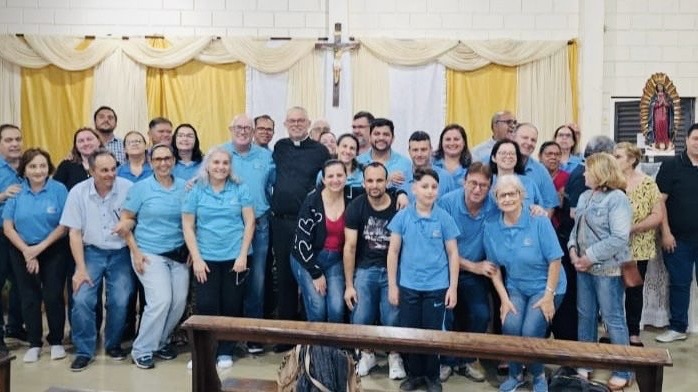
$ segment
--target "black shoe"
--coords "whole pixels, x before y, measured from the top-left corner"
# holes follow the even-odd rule
[[[117,361],[122,361],[126,359],[128,355],[126,351],[125,351],[120,347],[114,347],[116,348],[107,349],[107,352],[108,356]]]
[[[400,383],[400,390],[405,391],[413,391],[421,388],[426,385],[425,379],[422,377],[408,377],[407,379]]]
[[[20,330],[11,330],[6,332],[5,334],[5,338],[17,340],[23,342],[27,342],[27,334],[26,330],[22,329],[18,329]]]
[[[264,348],[262,344],[253,342],[248,342],[247,345],[247,352],[250,354],[260,354],[264,352]]]
[[[440,381],[438,378],[435,380],[426,379],[426,388],[427,392],[442,392],[443,389]]]
[[[158,350],[153,353],[155,357],[156,357],[163,360],[171,360],[175,359],[178,355],[178,353],[176,349],[171,345],[167,345],[162,348],[163,349]]]
[[[150,355],[146,355],[144,356],[139,358],[135,358],[134,357],[133,362],[138,368],[143,369],[151,369],[155,367],[153,357]]]
[[[77,356],[73,361],[70,366],[70,370],[74,372],[78,372],[82,371],[88,367],[88,366],[92,361],[92,359],[88,357],[84,356]]]
[[[0,358],[3,358],[9,355],[10,352],[4,341],[0,340]]]
[[[276,353],[283,353],[289,351],[295,347],[294,345],[284,344],[278,344],[273,347],[273,352]]]
[[[599,343],[606,344],[611,344],[611,342],[610,337],[604,336],[599,339]]]

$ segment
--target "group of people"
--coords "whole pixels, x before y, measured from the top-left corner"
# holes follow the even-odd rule
[[[351,133],[334,136],[327,121],[310,122],[305,108],[290,107],[283,123],[289,135],[269,147],[276,126],[270,116],[235,115],[229,126],[231,139],[203,154],[196,129],[190,123],[176,126],[161,116],[150,121],[147,141],[141,132],[128,132],[122,141],[113,134],[118,119],[113,109],[101,106],[94,114],[94,128],[78,128],[70,155],[55,168],[49,154],[39,147],[22,151],[22,135],[18,126],[0,125],[0,200],[3,220],[1,280],[11,270],[17,289],[21,311],[29,345],[23,361],[38,362],[43,344],[41,305],[45,304],[51,359],[64,359],[65,289],[69,291],[68,311],[74,354],[71,371],[84,370],[94,358],[102,312],[102,289],[106,303],[104,351],[116,361],[127,358],[121,342],[133,332],[132,362],[141,369],[154,368],[156,359],[169,360],[178,356],[171,337],[190,302],[196,314],[262,318],[272,302],[276,318],[423,328],[512,335],[597,342],[599,313],[611,344],[640,345],[641,287],[624,288],[620,266],[634,261],[643,275],[655,251],[655,233],[660,231],[670,278],[671,326],[656,339],[664,343],[685,338],[691,277],[698,236],[698,209],[692,196],[698,161],[698,124],[688,132],[686,151],[661,167],[656,183],[636,169],[643,157],[638,147],[599,136],[590,139],[582,158],[578,153],[579,130],[572,124],[560,126],[534,157],[539,133],[532,123],[519,123],[508,110],[492,115],[492,139],[470,149],[465,128],[451,123],[441,131],[435,152],[429,134],[420,130],[409,135],[408,158],[391,149],[395,134],[393,122],[364,111],[355,114]],[[389,353],[389,378],[402,380],[400,389],[438,391],[453,371],[482,382],[486,374],[476,358]],[[500,391],[514,391],[524,383],[523,363],[509,362]],[[534,391],[548,391],[543,364],[526,364]],[[232,367],[235,342],[218,343],[216,363],[221,368]],[[607,382],[610,389],[623,389],[633,378],[627,369],[618,369]],[[377,364],[375,352],[361,351],[358,373],[366,376]],[[249,353],[264,352],[262,344],[246,342]],[[588,378],[593,369],[579,369],[579,376]],[[273,350],[283,352],[290,346],[277,345]]]

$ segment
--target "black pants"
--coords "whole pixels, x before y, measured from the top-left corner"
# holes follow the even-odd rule
[[[10,257],[17,284],[22,297],[22,312],[26,325],[28,340],[31,347],[42,347],[43,330],[41,306],[42,300],[45,306],[49,331],[47,338],[49,345],[62,345],[66,318],[65,313],[64,290],[67,270],[66,261],[68,250],[68,245],[66,239],[61,239],[49,247],[38,256],[39,264],[39,274],[31,274],[27,271],[25,259],[20,251],[13,246],[10,250]]]
[[[566,246],[566,239],[560,239],[560,243],[564,253],[561,263],[566,275],[566,292],[560,305],[556,312],[550,329],[556,339],[575,341],[577,340],[578,324],[577,297],[577,272],[575,268],[571,263]]]
[[[297,223],[295,219],[291,219],[276,217],[272,217],[272,224],[273,238],[272,240],[275,259],[275,265],[277,274],[276,279],[277,286],[276,291],[277,318],[283,320],[294,320],[298,319],[298,287],[290,266],[290,255],[294,236]]]
[[[640,323],[643,307],[643,293],[644,285],[630,288],[626,288],[625,306],[626,316],[626,320],[629,333],[630,336],[639,336],[640,332]],[[648,260],[638,260],[637,263],[638,268],[644,282],[646,274]]]
[[[236,277],[237,273],[232,270],[234,263],[233,261],[225,262],[212,262],[206,261],[209,271],[206,282],[202,283],[195,281],[195,313],[199,315],[213,315],[218,316],[241,317],[243,310],[243,298],[245,290],[244,281],[240,282]],[[235,343],[228,341],[221,341],[218,346],[217,355],[233,355]]]
[[[19,331],[23,329],[24,319],[23,321],[19,290],[17,286],[10,259],[10,252],[11,244],[2,231],[0,229],[0,292],[4,286],[6,281],[10,281],[9,300],[7,312],[7,324],[5,325],[3,314],[5,310],[0,305],[0,342],[7,333]]]
[[[421,291],[400,287],[399,290],[399,323],[401,327],[441,330],[443,326],[445,312],[444,301],[446,290],[444,289],[429,291]],[[438,355],[416,354],[411,353],[407,355],[407,371],[410,378],[423,377],[433,381],[438,381],[439,377],[439,359]]]

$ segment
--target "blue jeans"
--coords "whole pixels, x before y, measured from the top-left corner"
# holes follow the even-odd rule
[[[619,345],[629,345],[629,337],[625,315],[624,299],[625,289],[621,276],[597,276],[584,272],[578,272],[577,277],[578,338],[581,342],[598,342],[598,321],[597,316],[600,310],[602,321],[607,327],[611,343]],[[630,371],[613,371],[613,375],[626,379],[630,378]]]
[[[690,290],[693,278],[692,274],[694,267],[698,261],[698,244],[694,244],[684,241],[676,240],[676,247],[673,253],[663,252],[664,261],[669,277],[670,329],[682,333],[686,331],[688,324],[688,311],[690,300]],[[698,276],[698,270],[696,270],[696,276]]]
[[[528,337],[545,338],[549,325],[544,316],[540,308],[532,307],[545,295],[544,291],[534,295],[527,295],[515,289],[509,289],[508,294],[510,299],[518,313],[508,313],[502,323],[502,333],[505,335]],[[518,362],[509,362],[509,375],[517,379],[522,373],[522,364]],[[529,369],[534,378],[544,373],[544,365],[541,363],[530,363]],[[564,295],[555,295],[553,301],[556,310],[562,301]]]
[[[303,301],[306,311],[308,321],[323,321],[341,323],[344,321],[344,309],[345,305],[344,301],[345,281],[344,277],[342,255],[338,252],[322,250],[318,253],[316,261],[317,265],[322,269],[327,285],[326,293],[324,296],[317,292],[313,284],[313,279],[304,267],[292,256],[290,258],[291,268],[300,288]]]
[[[252,242],[252,253],[249,276],[248,275],[245,291],[243,312],[245,317],[254,318],[263,318],[265,285],[266,265],[269,243],[269,216],[265,214],[256,219],[255,233]]]
[[[461,272],[459,275],[457,306],[452,310],[446,310],[444,325],[444,330],[449,331],[455,330],[463,332],[486,333],[490,318],[489,287],[489,279],[483,276],[474,274],[469,272]],[[454,366],[459,365],[459,362],[466,363],[474,362],[475,358],[464,358],[459,360],[454,357],[442,356],[441,363],[445,365]],[[453,325],[456,318],[463,321],[462,325]]]
[[[444,322],[445,304],[445,297],[446,289],[427,291],[421,291],[400,287],[399,290],[399,318],[401,327],[441,330]],[[438,355],[414,354],[407,354],[407,372],[410,378],[421,377],[425,377],[434,381],[438,380],[439,376],[439,362]]]
[[[180,263],[159,255],[145,253],[147,260],[142,274],[135,272],[144,289],[146,304],[139,325],[139,329],[137,337],[133,343],[132,352],[132,358],[138,358],[152,354],[166,345],[169,336],[179,321],[186,307],[186,301],[189,285],[189,267],[184,263]]]
[[[385,267],[373,266],[363,268],[360,267],[355,270],[354,281],[354,285],[357,295],[357,302],[351,314],[351,324],[373,325],[379,316],[381,325],[386,326],[398,326],[399,308],[390,304],[388,300],[388,287],[387,270]]]
[[[101,294],[98,290],[100,281],[104,278],[106,290],[106,303],[107,313],[105,331],[105,348],[110,349],[120,347],[121,340],[125,324],[129,298],[134,289],[135,283],[132,277],[131,258],[127,247],[117,250],[106,250],[87,245],[84,249],[84,255],[87,272],[94,285],[84,284],[72,295],[74,303],[71,315],[72,323],[72,338],[76,355],[92,358],[95,354],[97,334],[95,319],[95,310],[97,302],[97,297]]]

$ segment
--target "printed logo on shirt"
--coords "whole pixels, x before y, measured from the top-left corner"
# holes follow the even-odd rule
[[[58,208],[54,206],[48,206],[46,212],[49,214],[56,214],[58,212]]]
[[[524,247],[528,247],[533,246],[533,239],[529,237],[525,237],[523,241],[523,245]]]
[[[432,232],[431,237],[434,238],[440,238],[442,237],[442,233],[440,229],[434,229]]]

